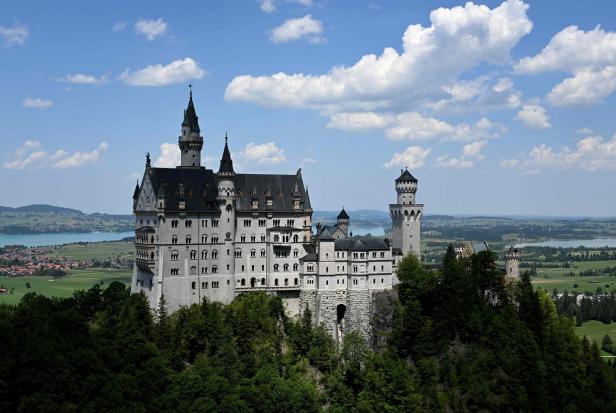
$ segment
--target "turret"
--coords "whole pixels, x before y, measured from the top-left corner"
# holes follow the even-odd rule
[[[233,197],[235,192],[234,182],[235,172],[234,174],[233,164],[228,144],[228,137],[225,133],[225,143],[219,169],[217,174],[218,180],[218,198]]]
[[[417,179],[405,168],[395,181],[395,187],[397,195],[397,200],[396,204],[390,204],[390,213],[392,220],[392,241],[395,254],[404,256],[411,252],[420,258],[420,222],[423,215],[423,204],[418,204],[415,202],[418,183]]]
[[[418,180],[406,169],[401,171],[401,175],[397,178],[395,182],[395,186],[397,194],[397,203],[400,204],[406,205],[415,203],[415,197],[417,189]]]
[[[507,281],[511,281],[519,279],[519,256],[518,249],[511,246],[505,253],[505,272],[506,270],[505,278]]]
[[[196,113],[192,97],[192,89],[191,89],[187,108],[184,112],[184,119],[182,123],[181,135],[178,140],[181,153],[181,167],[201,167],[201,152],[203,144],[203,139],[200,135],[200,130]]]
[[[137,180],[136,186],[134,190],[133,197],[133,211],[135,210],[137,205],[139,194],[140,189],[138,181]]]
[[[349,218],[350,220],[349,216],[343,207],[340,213],[338,214],[337,219],[337,226],[343,231],[346,236],[348,236]]]

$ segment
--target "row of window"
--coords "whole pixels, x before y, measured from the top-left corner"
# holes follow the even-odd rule
[[[250,281],[250,287],[266,286],[266,279],[261,277],[260,284],[258,284],[258,280],[254,278],[253,277]],[[246,279],[242,278],[241,280],[237,280],[238,285],[239,284],[243,287],[247,285]],[[286,278],[282,281],[284,286],[289,286],[289,280],[290,279]],[[299,285],[299,280],[298,278],[294,278],[293,283],[295,286]],[[276,277],[274,280],[274,286],[280,286],[279,281]]]
[[[149,235],[147,234],[137,234],[135,235],[135,239],[137,242],[146,243],[154,243],[155,238],[154,235],[147,236]]]
[[[207,235],[202,235],[201,240],[201,244],[208,244],[208,238],[211,244],[219,244],[219,239],[217,235],[213,235],[210,239]],[[185,238],[185,243],[189,245],[192,243],[192,236],[188,234]],[[289,243],[290,235],[282,235],[282,242]],[[172,244],[178,244],[178,236],[173,234],[172,239]],[[246,241],[246,235],[242,234],[240,237],[240,242],[245,243]],[[276,233],[273,238],[274,238],[274,242],[280,242],[280,236]],[[293,242],[295,243],[299,242],[299,237],[296,233],[293,237]],[[256,241],[256,237],[253,233],[250,238],[250,242],[255,243]],[[260,241],[262,242],[266,242],[266,236],[261,234]],[[226,240],[231,240],[231,234],[229,231],[226,235]],[[154,242],[154,238],[152,235],[152,243]]]
[[[137,249],[135,253],[137,258],[145,259],[149,259],[153,260],[155,256],[154,252],[153,251],[149,253],[146,251],[138,250]]]
[[[212,227],[219,227],[219,219],[201,219],[201,227],[208,227],[208,225]],[[190,219],[182,221],[185,228],[191,228],[194,222]],[[181,222],[177,219],[173,219],[171,222],[171,228],[178,228]],[[267,227],[267,219],[258,219],[258,227]],[[243,221],[244,227],[251,227],[252,219],[244,219]],[[295,219],[286,219],[286,225],[293,227],[295,223]],[[273,226],[280,226],[282,220],[278,219],[272,220]],[[153,220],[151,224],[156,225],[156,220]],[[142,225],[145,221],[141,218],[140,222]],[[149,226],[150,220],[148,218],[146,221]],[[304,225],[307,225],[307,221],[304,221]]]
[[[209,287],[209,282],[206,281],[201,283],[201,289],[208,289]],[[219,282],[217,281],[212,281],[211,284],[211,288],[219,288]],[[193,290],[195,290],[197,285],[198,284],[194,281],[193,281],[191,286]]]

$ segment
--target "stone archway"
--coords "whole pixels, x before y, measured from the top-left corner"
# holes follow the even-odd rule
[[[336,322],[334,331],[335,335],[335,338],[338,343],[341,343],[344,335],[345,331],[346,322],[345,317],[347,309],[346,305],[342,304],[338,304],[336,308]]]

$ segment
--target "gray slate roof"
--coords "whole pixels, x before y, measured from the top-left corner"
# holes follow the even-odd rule
[[[418,182],[418,180],[407,170],[409,169],[404,169],[406,170],[401,171],[401,175],[396,180],[396,182]]]
[[[365,236],[355,236],[353,237],[342,238],[335,241],[335,250],[369,251],[376,250],[388,250],[390,247],[389,240],[381,237]]]
[[[308,194],[304,186],[301,173],[293,175],[253,174],[236,174],[234,179],[238,211],[255,211],[252,208],[252,199],[258,200],[259,207],[256,211],[271,211],[275,212],[288,211],[293,211],[293,193],[296,187],[296,180],[300,204],[300,211],[305,211],[310,209],[310,202]],[[266,201],[269,194],[272,200],[272,207],[266,208]]]
[[[218,212],[219,210],[216,200],[217,191],[217,187],[213,171],[205,168],[149,168],[147,172],[150,178],[156,196],[164,198],[165,202],[165,211]],[[177,207],[180,200],[185,200],[185,209],[181,210]]]

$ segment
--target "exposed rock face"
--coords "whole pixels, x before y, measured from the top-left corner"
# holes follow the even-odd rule
[[[388,333],[392,326],[393,319],[395,308],[398,298],[397,290],[386,290],[373,293],[371,298],[370,313],[371,330],[372,340],[371,344],[374,350],[379,351],[384,349],[387,343]]]

